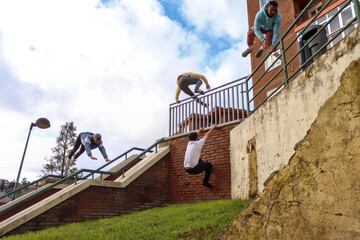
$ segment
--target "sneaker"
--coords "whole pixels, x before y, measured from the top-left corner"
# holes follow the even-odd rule
[[[205,94],[203,90],[199,89],[197,89],[196,88],[195,93]]]
[[[211,184],[207,183],[203,183],[202,186],[206,188],[210,188],[213,186]]]
[[[243,57],[245,57],[252,52],[253,49],[252,46],[249,46],[242,54]]]
[[[259,58],[262,54],[264,50],[263,48],[260,48],[257,52],[255,56],[257,57],[255,58]]]
[[[109,162],[112,160],[108,159],[104,161]]]

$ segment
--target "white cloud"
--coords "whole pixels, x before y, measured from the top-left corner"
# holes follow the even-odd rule
[[[220,37],[224,35],[228,35],[232,38],[237,39],[244,37],[244,33],[246,33],[248,28],[247,17],[247,8],[245,0],[183,0],[182,12],[186,19],[200,31],[204,31],[213,36]]]
[[[101,132],[109,157],[113,158],[134,146],[146,148],[156,140],[168,135],[168,107],[174,100],[176,85],[176,78],[179,73],[190,71],[199,72],[206,75],[213,87],[245,75],[249,66],[249,61],[240,57],[243,45],[239,38],[247,32],[242,32],[247,18],[236,10],[240,3],[227,1],[194,1],[186,16],[201,30],[208,24],[213,31],[208,32],[216,38],[223,34],[228,34],[235,41],[229,49],[208,58],[212,42],[202,40],[203,36],[198,32],[183,28],[181,24],[166,17],[162,7],[156,0],[123,0],[109,2],[106,6],[95,0],[60,1],[36,0],[2,0],[0,4],[0,82],[2,87],[0,129],[2,136],[0,140],[1,169],[0,178],[15,179],[24,148],[30,123],[41,117],[49,118],[52,127],[45,130],[33,128],[21,176],[34,180],[40,172],[45,157],[51,156],[51,149],[54,145],[61,125],[74,120],[78,133],[86,131]],[[93,151],[100,161],[92,161],[84,154],[78,160],[78,168],[95,168],[104,162],[98,150]],[[196,19],[198,10],[202,18]],[[188,6],[189,2],[184,1],[184,6]]]

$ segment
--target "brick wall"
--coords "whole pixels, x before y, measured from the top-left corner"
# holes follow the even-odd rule
[[[0,222],[16,214],[29,207],[55,193],[61,190],[60,189],[54,188],[53,188],[34,198],[16,207],[15,207],[7,212],[4,213],[0,215]]]
[[[172,139],[170,144],[171,148],[169,155],[168,197],[169,203],[187,203],[219,199],[231,199],[231,181],[230,158],[230,132],[237,124],[235,125],[230,125],[215,129],[215,130],[203,147],[201,157],[205,161],[210,161],[213,165],[212,174],[209,182],[214,186],[210,189],[208,189],[201,186],[204,174],[192,175],[186,173],[183,167],[183,164],[185,152],[188,141],[188,135]],[[206,131],[199,136],[204,137]]]
[[[5,235],[10,235],[22,233],[29,231],[39,230],[50,226],[54,226],[68,223],[115,216],[139,210],[160,206],[167,203],[167,183],[169,159],[167,155],[125,188],[116,188],[92,186],[66,200],[53,208],[48,210]]]

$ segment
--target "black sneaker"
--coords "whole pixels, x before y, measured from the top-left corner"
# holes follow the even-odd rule
[[[257,57],[255,58],[259,58],[262,54],[264,50],[263,48],[260,48],[257,52],[255,56]]]
[[[203,183],[202,186],[207,188],[211,188],[213,186],[211,184],[207,183]]]

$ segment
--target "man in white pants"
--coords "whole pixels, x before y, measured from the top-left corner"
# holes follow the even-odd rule
[[[204,162],[200,157],[202,147],[209,138],[212,133],[216,127],[216,125],[213,125],[203,138],[199,139],[199,136],[203,128],[199,128],[198,132],[194,132],[190,133],[189,137],[189,141],[187,147],[185,155],[184,164],[184,168],[187,173],[192,174],[199,174],[205,171],[205,175],[204,177],[202,186],[207,188],[211,188],[213,186],[209,182],[210,174],[211,176],[212,164],[209,162]]]

